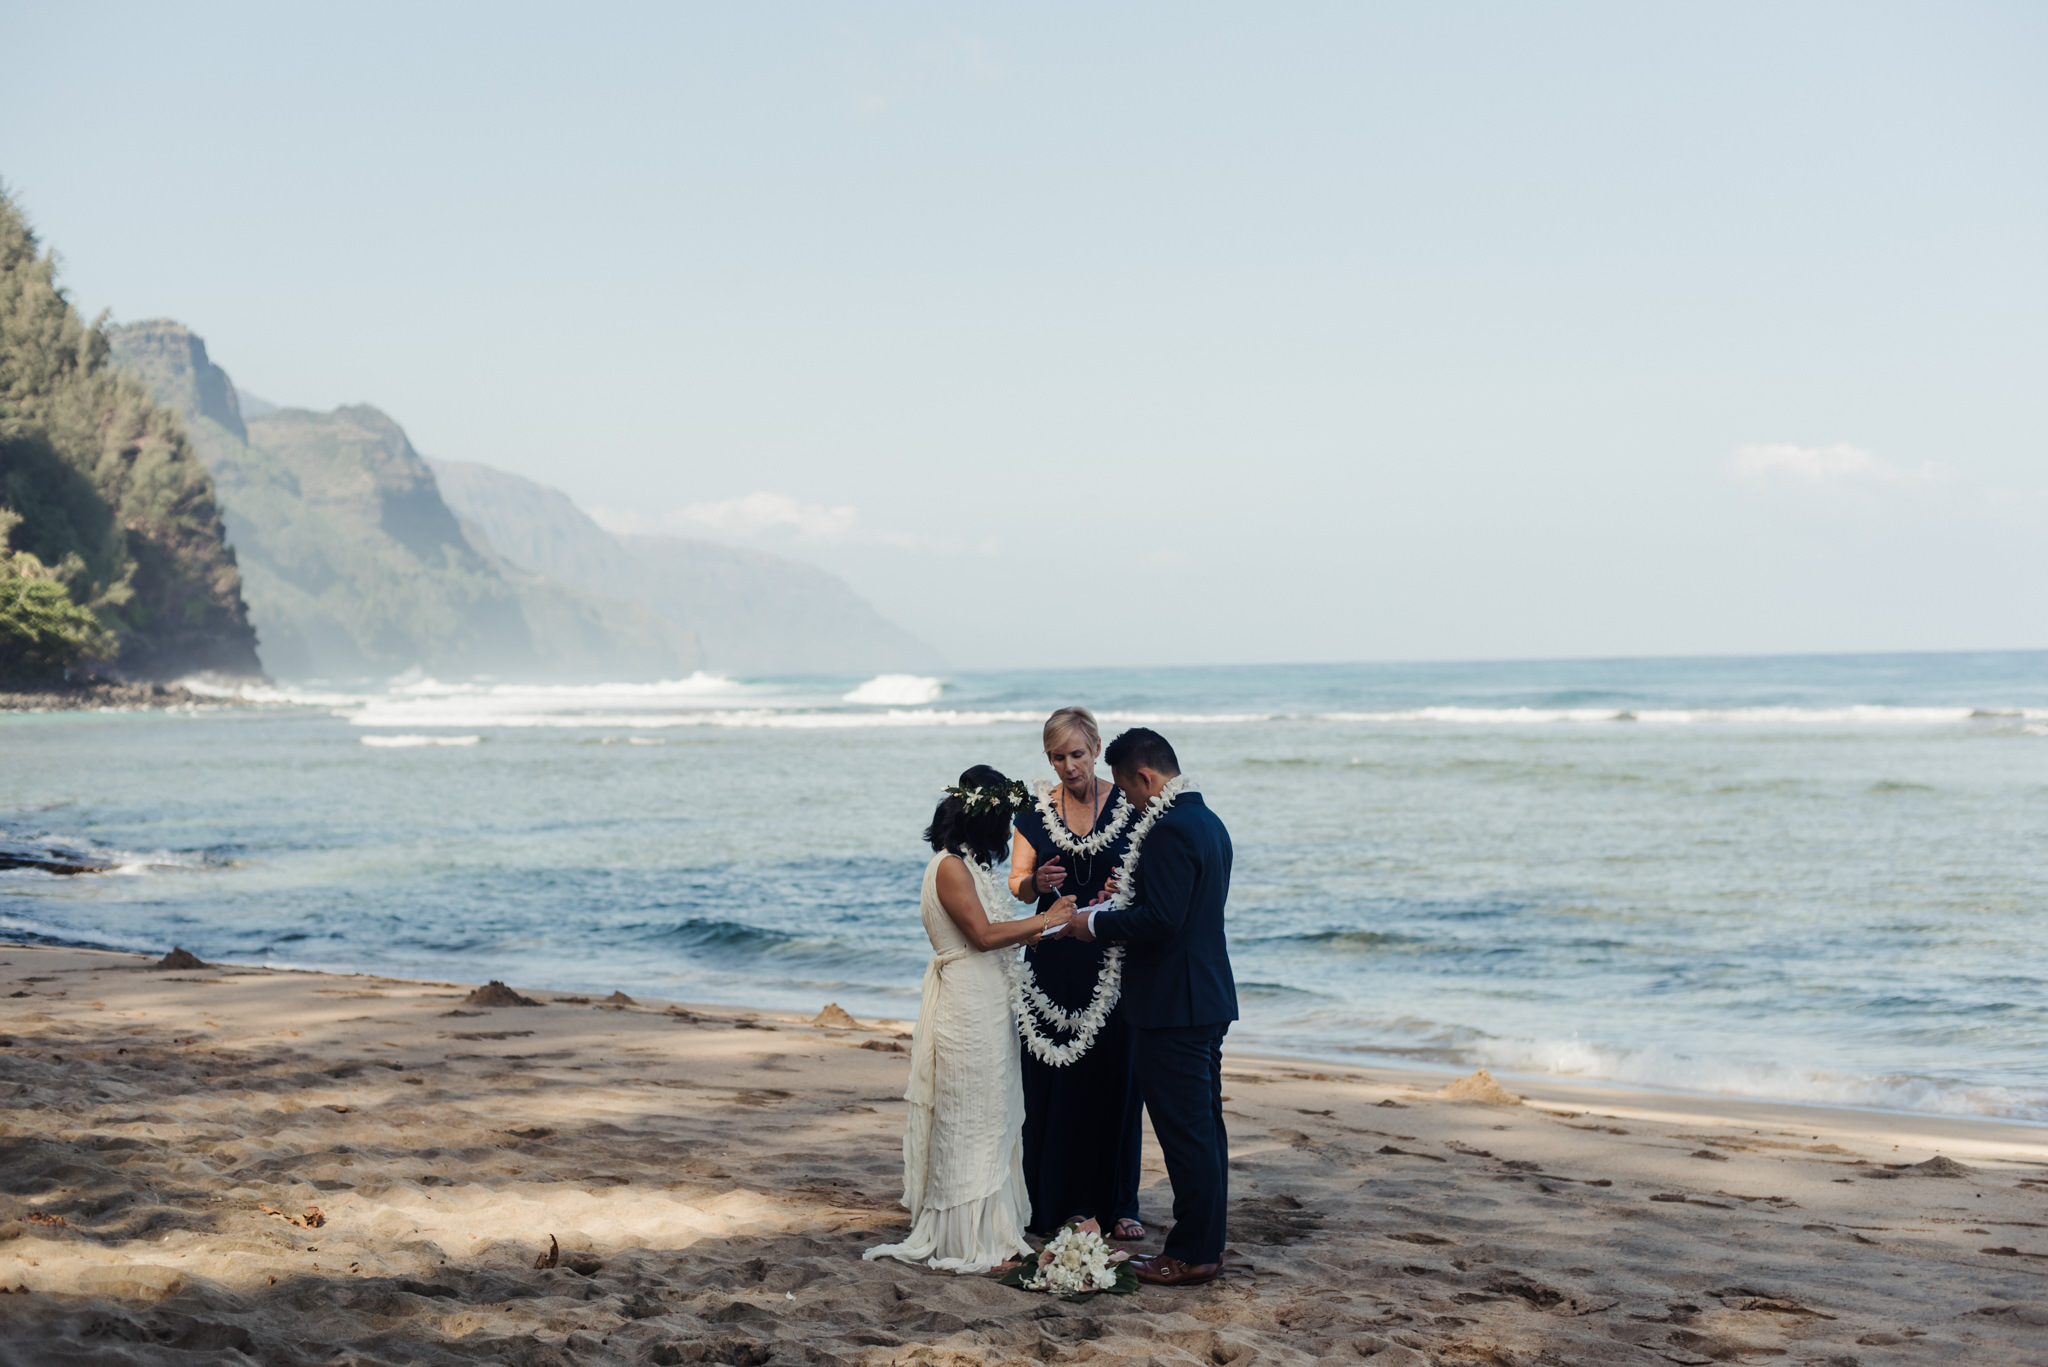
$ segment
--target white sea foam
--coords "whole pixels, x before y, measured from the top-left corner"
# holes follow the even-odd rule
[[[1316,720],[1340,722],[1435,722],[1474,725],[1530,724],[1564,722],[1602,722],[1629,719],[1615,709],[1540,709],[1524,707],[1492,709],[1457,706],[1433,706],[1395,711],[1361,712],[1336,712],[1317,714]]]
[[[592,705],[587,695],[574,695],[558,708],[548,706],[548,700],[529,693],[380,698],[336,713],[357,726],[368,728],[442,728],[572,729],[595,728],[639,730],[703,727],[739,729],[829,730],[930,727],[941,728],[1040,723],[1044,714],[1036,710],[911,707],[865,708],[857,710],[795,706],[733,708],[685,707],[656,711],[642,707],[613,709]],[[1100,718],[1115,725],[1181,725],[1269,721],[1269,714],[1105,713]]]
[[[743,693],[751,687],[723,675],[698,671],[684,678],[642,683],[549,684],[468,682],[446,683],[427,677],[390,688],[393,696],[424,697],[523,698],[551,699],[577,703],[593,703],[616,699],[637,700],[686,700]]]
[[[844,694],[841,700],[848,703],[897,707],[914,707],[936,702],[945,690],[942,679],[906,674],[882,674],[870,679]]]
[[[778,686],[744,684],[719,675],[698,673],[684,679],[641,684],[552,685],[532,684],[445,684],[429,679],[418,680],[335,710],[355,725],[373,727],[634,727],[701,724],[714,715],[773,710],[772,704],[787,700]]]
[[[1107,710],[1097,714],[1099,721],[1125,726],[1195,725],[1216,724],[1242,724],[1263,722],[1281,719],[1280,714],[1266,713],[1199,713],[1135,712]]]
[[[1316,720],[1362,723],[1432,722],[1471,725],[1498,725],[1576,723],[1632,723],[1658,725],[1730,724],[1775,725],[1831,724],[1836,725],[1896,724],[1940,725],[2040,714],[2030,711],[1996,714],[1965,707],[1904,707],[1873,705],[1852,705],[1826,708],[1774,707],[1671,709],[1613,709],[1482,708],[1459,706],[1436,706],[1392,711],[1320,713]]]
[[[646,728],[692,727],[811,729],[855,729],[873,727],[958,727],[1042,721],[1040,711],[871,704],[856,711],[803,705],[799,698],[776,699],[782,706],[721,707],[707,704],[716,694],[696,693],[665,698],[630,692],[631,686],[546,689],[499,687],[369,697],[337,711],[356,725],[367,727]],[[1635,723],[1649,725],[1952,725],[1985,719],[1970,709],[1859,707],[1812,709],[1643,710],[1432,707],[1400,711],[1322,713],[1306,720],[1360,724],[1437,724],[1463,726]],[[1288,719],[1287,714],[1264,712],[1171,712],[1103,711],[1099,719],[1111,725],[1177,726],[1261,723]],[[674,710],[649,710],[648,703],[671,702]]]
[[[380,748],[409,748],[439,746],[469,746],[479,744],[482,736],[476,734],[452,736],[445,736],[414,734],[394,735],[368,735],[360,738],[362,745]]]
[[[1470,1042],[1465,1049],[1474,1062],[1503,1072],[1577,1078],[1682,1091],[1863,1108],[2048,1122],[2048,1094],[1906,1074],[1860,1074],[1824,1068],[1696,1057],[1663,1047],[1629,1050],[1574,1039],[1550,1040],[1489,1038]]]
[[[177,681],[178,685],[200,696],[229,701],[265,704],[325,707],[359,706],[373,695],[289,686],[242,682],[224,683],[215,679],[187,678]]]
[[[381,702],[345,716],[355,725],[365,727],[419,726],[577,729],[581,728],[658,729],[699,727],[749,729],[858,729],[884,727],[958,727],[1041,721],[1038,712],[918,709],[847,712],[832,710],[681,710],[672,712],[510,711],[467,710],[459,708],[414,708]]]
[[[843,693],[822,693],[800,682],[747,682],[701,671],[682,678],[649,683],[527,684],[444,681],[412,672],[375,691],[222,683],[204,678],[184,681],[194,692],[216,699],[329,708],[358,725],[378,728],[583,727],[659,728],[684,726],[809,729],[1010,724],[1043,720],[1039,710],[931,706],[949,691],[943,678],[906,674],[880,674]],[[1428,724],[1483,727],[1527,725],[1936,726],[1971,724],[2022,734],[2043,734],[2048,709],[1857,705],[1824,707],[1622,708],[1484,707],[1446,704],[1400,709],[1319,712],[1103,710],[1100,719],[1114,725],[1180,726],[1302,721],[1350,724]]]
[[[348,690],[307,686],[228,681],[202,677],[179,680],[180,685],[203,697],[254,703],[334,708],[358,708],[395,700],[480,699],[496,705],[516,699],[543,700],[551,704],[599,707],[627,701],[685,703],[722,698],[728,701],[758,688],[721,675],[699,671],[684,678],[645,683],[543,684],[444,681],[410,672],[392,680],[381,689]]]

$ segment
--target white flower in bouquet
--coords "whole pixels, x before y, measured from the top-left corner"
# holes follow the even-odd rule
[[[1127,1251],[1112,1248],[1101,1234],[1099,1225],[1093,1219],[1064,1227],[1037,1255],[1036,1265],[1020,1283],[1026,1289],[1063,1295],[1115,1290],[1118,1284],[1118,1264],[1129,1258]]]

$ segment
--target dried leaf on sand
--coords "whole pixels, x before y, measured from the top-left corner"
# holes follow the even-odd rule
[[[560,1251],[558,1242],[555,1237],[551,1235],[549,1249],[537,1257],[533,1265],[537,1269],[546,1269],[558,1267],[560,1261]]]
[[[263,1213],[279,1218],[296,1227],[310,1229],[322,1227],[326,1222],[323,1212],[316,1206],[306,1206],[302,1215],[296,1216],[288,1215],[283,1211],[267,1204],[259,1203],[258,1209]]]

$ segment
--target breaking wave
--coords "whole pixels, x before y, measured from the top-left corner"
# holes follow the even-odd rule
[[[1667,1090],[1884,1110],[2048,1122],[2048,1094],[1906,1073],[1863,1074],[1818,1067],[1699,1058],[1666,1048],[1624,1049],[1577,1040],[1530,1040],[1491,1038],[1471,1042],[1461,1051],[1474,1063],[1505,1072],[1652,1087]]]
[[[1654,725],[1735,724],[1766,725],[1859,725],[1882,724],[1935,725],[2048,716],[2045,711],[1980,709],[1965,707],[1918,707],[1871,705],[1851,705],[1835,707],[1799,707],[1781,706],[1673,709],[1567,708],[1437,706],[1388,711],[1332,712],[1317,714],[1316,720],[1365,723],[1430,722],[1469,725],[1511,725],[1568,723],[1634,723]]]
[[[665,728],[830,729],[1015,725],[1041,722],[1046,708],[1011,691],[923,675],[887,672],[848,686],[801,680],[744,680],[701,671],[683,678],[649,683],[545,684],[446,682],[422,675],[355,687],[234,685],[201,679],[184,681],[193,691],[217,700],[328,710],[360,727],[420,733],[427,729]],[[1468,727],[1632,724],[1651,727],[1968,726],[2008,735],[2048,734],[2048,708],[1849,704],[1829,706],[1485,706],[1445,703],[1395,708],[1250,710],[1227,706],[1111,706],[1097,709],[1106,724],[1168,726],[1269,723]]]
[[[883,674],[870,679],[844,694],[841,701],[854,704],[905,707],[919,706],[936,702],[944,692],[944,682],[938,678],[901,674]]]
[[[369,735],[359,738],[363,745],[378,748],[411,748],[437,746],[471,746],[481,743],[482,736],[474,734],[451,736],[412,734],[394,735]]]

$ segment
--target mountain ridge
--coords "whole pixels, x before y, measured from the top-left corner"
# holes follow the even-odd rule
[[[882,616],[843,581],[819,568],[759,551],[678,538],[614,538],[558,490],[486,465],[426,459],[413,447],[401,423],[371,404],[350,404],[323,412],[245,399],[199,335],[172,319],[150,319],[106,329],[111,361],[177,413],[217,492],[226,539],[238,557],[249,614],[261,635],[263,665],[284,678],[364,678],[417,668],[442,676],[638,681],[685,675],[702,668],[757,674],[874,673],[944,667],[935,651]]]
[[[885,617],[840,578],[818,567],[765,552],[710,541],[662,536],[617,536],[601,527],[564,492],[515,474],[475,462],[431,460],[446,499],[464,520],[480,529],[490,544],[514,563],[587,592],[629,597],[694,632],[704,644],[706,668],[744,674],[928,672],[946,667],[943,658],[927,644]]]
[[[109,329],[114,358],[179,411],[221,494],[227,534],[241,555],[251,612],[263,634],[265,662],[281,677],[366,677],[418,668],[449,675],[513,675],[562,679],[647,678],[690,672],[702,662],[694,636],[637,604],[596,598],[517,570],[476,547],[441,497],[434,475],[397,421],[368,403],[324,411],[266,405],[245,414],[228,373],[211,360],[203,340],[175,320],[154,319]]]

